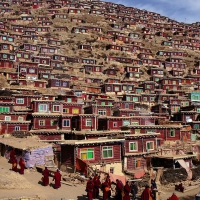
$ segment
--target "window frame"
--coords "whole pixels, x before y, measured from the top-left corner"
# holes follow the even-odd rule
[[[103,146],[102,149],[102,158],[104,159],[108,159],[113,158],[113,146]],[[110,151],[111,149],[112,155],[110,156],[108,155],[108,151]],[[107,152],[107,156],[105,158],[104,153],[105,152]]]
[[[138,151],[138,142],[136,141],[134,142],[129,142],[129,150],[130,152],[137,151]],[[131,145],[134,144],[136,144],[136,149],[131,149]]]

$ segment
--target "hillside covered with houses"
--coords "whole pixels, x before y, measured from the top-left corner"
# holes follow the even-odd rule
[[[27,135],[38,136],[39,140],[54,143],[55,162],[59,167],[63,165],[75,167],[79,159],[99,170],[119,175],[126,173],[141,177],[144,171],[152,166],[169,168],[175,166],[176,160],[183,159],[189,168],[193,166],[192,160],[195,156],[199,160],[200,101],[200,22],[188,24],[178,22],[160,14],[109,2],[80,0],[9,0],[0,2],[0,129],[0,135],[9,134],[19,137],[23,137]],[[167,158],[171,162],[164,162]]]

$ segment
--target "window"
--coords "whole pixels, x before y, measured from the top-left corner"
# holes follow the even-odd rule
[[[87,127],[91,127],[92,125],[92,120],[90,119],[86,119],[86,125]]]
[[[56,87],[60,86],[60,81],[58,80],[56,81],[55,82],[55,86],[58,86]]]
[[[194,129],[199,129],[199,124],[194,124]]]
[[[79,109],[77,108],[73,108],[72,110],[72,114],[79,114]]]
[[[109,86],[107,86],[107,91],[111,91],[111,87]]]
[[[29,69],[29,73],[35,73],[35,69]]]
[[[6,113],[10,112],[10,108],[8,107],[0,107],[0,113]]]
[[[11,116],[5,116],[5,121],[11,121]]]
[[[45,120],[39,120],[39,126],[45,126]]]
[[[63,82],[63,87],[67,87],[67,82]]]
[[[47,112],[47,104],[39,104],[39,112]]]
[[[114,167],[110,167],[110,173],[113,174],[114,174]]]
[[[131,125],[139,125],[139,122],[137,121],[134,122],[133,120],[131,123]]]
[[[69,113],[69,109],[67,108],[63,108],[63,113]]]
[[[113,122],[113,127],[118,127],[118,122]]]
[[[24,104],[24,99],[22,98],[17,98],[16,101],[17,104]]]
[[[101,105],[104,106],[105,106],[105,102],[101,102]]]
[[[130,121],[128,120],[123,120],[123,126],[125,126],[130,125]]]
[[[143,97],[143,101],[147,101],[147,97]]]
[[[81,149],[80,152],[80,158],[83,160],[89,160],[94,159],[94,149]]]
[[[15,126],[14,129],[16,131],[20,131],[20,126]]]
[[[60,112],[60,105],[53,105],[53,112]]]
[[[119,91],[119,86],[115,86],[115,91]]]
[[[51,120],[51,126],[57,125],[56,124],[56,120]]]
[[[110,146],[106,147],[103,147],[102,151],[103,157],[104,158],[112,158],[113,156],[113,147],[108,147]]]
[[[137,168],[141,167],[141,160],[135,160],[135,168]]]
[[[133,101],[136,102],[138,101],[138,97],[133,97]]]
[[[200,108],[197,108],[197,113],[200,113]]]
[[[23,121],[23,117],[20,117],[19,115],[18,120],[19,121]]]
[[[175,137],[175,130],[173,129],[171,129],[169,135],[171,137]]]
[[[150,141],[152,142],[146,142],[146,149],[149,150],[154,150],[154,142]]]
[[[154,129],[147,129],[146,132],[148,134],[156,133],[156,130]]]
[[[112,106],[112,102],[108,102],[108,105],[111,106]]]
[[[150,97],[150,101],[154,101],[154,97]]]
[[[131,99],[131,97],[130,96],[126,96],[126,101],[130,101]]]
[[[68,119],[64,119],[63,122],[63,127],[70,127],[70,120]]]
[[[67,102],[72,102],[72,99],[71,98],[67,98]]]
[[[137,151],[138,149],[138,143],[136,142],[130,142],[129,145],[129,151]]]
[[[135,134],[140,134],[140,129],[135,129]]]
[[[7,58],[7,54],[3,54],[3,58]]]
[[[129,103],[125,103],[125,109],[129,109]]]

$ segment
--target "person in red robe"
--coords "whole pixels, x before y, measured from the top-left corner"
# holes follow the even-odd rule
[[[17,165],[17,160],[15,156],[12,162],[12,170],[16,172],[18,172]]]
[[[87,183],[86,188],[86,189],[88,200],[92,200],[93,198],[93,194],[94,186],[92,178],[91,177]]]
[[[174,192],[172,195],[168,200],[178,200],[178,198],[175,194]]]
[[[131,191],[130,183],[127,181],[125,186],[124,187],[124,195],[123,200],[130,200],[130,195],[129,195]]]
[[[45,169],[42,174],[43,176],[42,181],[43,179],[43,184],[44,186],[48,186],[49,184],[49,175],[50,173],[47,167],[45,167]]]
[[[13,148],[10,152],[10,160],[9,160],[11,164],[12,164],[15,158],[16,154],[15,153],[15,149]]]
[[[61,175],[58,169],[57,170],[54,175],[53,182],[55,179],[54,189],[57,189],[61,187]]]
[[[108,198],[110,188],[109,187],[109,180],[106,178],[105,182],[103,183],[102,184],[103,200],[107,200]]]
[[[116,179],[116,197],[115,195],[116,200],[122,200],[122,196],[123,186],[122,182],[120,180]]]
[[[99,195],[99,190],[101,183],[98,176],[96,174],[93,179],[94,188],[93,189],[93,198],[96,199]]]
[[[141,200],[153,200],[153,195],[148,185],[147,185],[142,193],[141,198]]]
[[[24,158],[20,158],[19,164],[20,168],[19,172],[20,174],[24,174],[25,164],[24,160],[22,159]]]
[[[108,194],[108,198],[112,197],[111,196],[111,183],[110,176],[108,174],[106,180],[107,180],[109,189]]]

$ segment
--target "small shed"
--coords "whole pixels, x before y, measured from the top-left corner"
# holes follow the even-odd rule
[[[0,148],[1,156],[5,156],[9,161],[10,157],[10,152],[14,147],[18,163],[21,157],[24,159],[26,168],[30,168],[43,165],[50,167],[54,167],[54,160],[53,162],[54,156],[53,149],[51,144],[45,143],[40,141],[36,138],[32,137],[22,138],[18,138],[11,136],[5,137],[5,136],[0,138]]]

